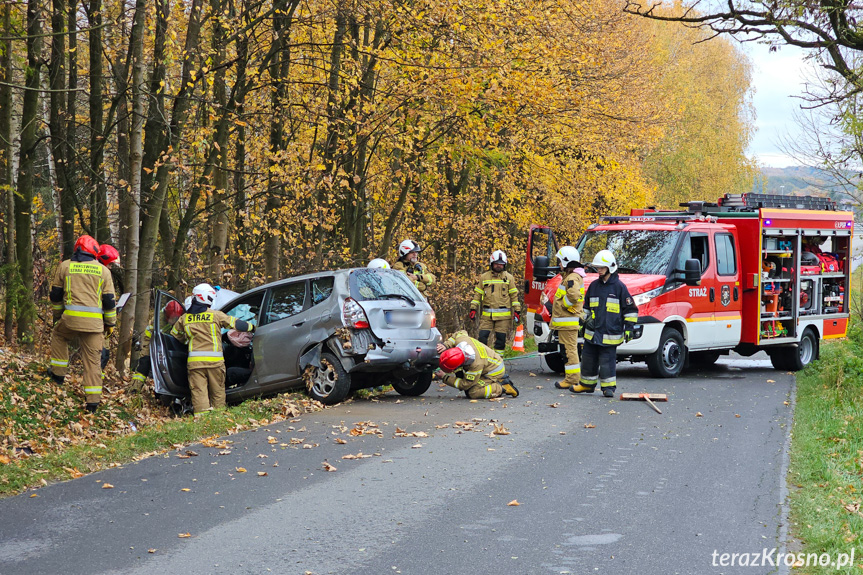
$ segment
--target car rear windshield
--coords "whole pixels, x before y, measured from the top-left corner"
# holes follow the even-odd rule
[[[423,299],[419,292],[403,273],[384,269],[358,269],[351,273],[351,297],[358,301],[391,299],[400,296],[407,297],[414,301],[419,301]]]
[[[589,264],[600,250],[610,250],[615,256],[621,274],[646,274],[665,275],[680,234],[675,230],[643,230],[621,229],[619,230],[592,230],[585,233],[577,245],[582,261]]]

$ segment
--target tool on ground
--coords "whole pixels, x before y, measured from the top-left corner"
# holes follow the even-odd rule
[[[633,393],[620,393],[620,400],[645,400],[657,413],[662,414],[662,411],[652,402],[657,401],[667,402],[668,398],[667,394]]]
[[[524,329],[522,324],[518,324],[512,347],[513,352],[514,351],[524,352]]]

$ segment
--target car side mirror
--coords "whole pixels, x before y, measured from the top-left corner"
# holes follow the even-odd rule
[[[550,266],[550,259],[546,256],[538,256],[533,259],[533,276],[535,281],[546,281],[554,277],[559,272],[559,268]]]
[[[699,260],[695,259],[687,259],[685,262],[683,271],[685,284],[691,286],[700,285],[701,269],[701,264]]]

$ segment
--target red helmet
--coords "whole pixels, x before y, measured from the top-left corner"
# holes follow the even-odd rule
[[[463,365],[465,358],[464,352],[459,347],[454,347],[445,350],[441,354],[439,362],[439,365],[442,370],[446,372],[451,372]]]
[[[165,314],[166,318],[170,321],[179,318],[184,312],[182,305],[176,301],[172,300],[165,306]]]
[[[99,249],[98,253],[97,258],[103,265],[107,266],[114,262],[119,262],[119,254],[117,250],[113,246],[106,244],[102,244]]]
[[[73,249],[76,251],[80,249],[82,252],[87,253],[95,257],[98,256],[100,247],[97,241],[92,237],[88,235],[82,235],[77,240]]]

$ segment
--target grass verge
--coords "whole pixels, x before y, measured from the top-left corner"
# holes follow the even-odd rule
[[[794,572],[809,574],[834,573],[863,573],[863,432],[863,333],[858,322],[853,322],[846,340],[822,344],[820,359],[798,374],[796,406],[791,447],[789,476],[791,516],[791,532],[802,544],[802,552],[808,554],[829,554],[834,562],[840,553],[850,554],[855,549],[855,564],[841,569],[831,566],[800,565]]]

